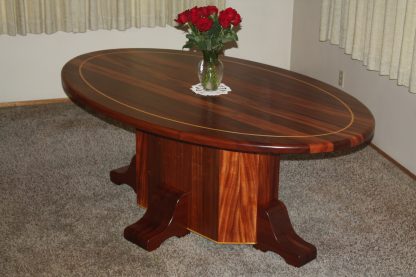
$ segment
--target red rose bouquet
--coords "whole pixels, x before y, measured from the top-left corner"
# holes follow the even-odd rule
[[[219,52],[222,51],[226,43],[239,40],[238,39],[236,32],[241,21],[241,17],[234,8],[228,8],[219,12],[217,7],[213,6],[207,6],[203,7],[195,7],[180,13],[175,21],[183,28],[189,32],[187,35],[188,41],[184,46],[184,48],[196,48],[202,51],[215,51]]]
[[[199,76],[203,87],[207,90],[216,90],[221,82],[222,76],[222,63],[218,60],[218,56],[223,50],[227,43],[238,41],[238,37],[236,33],[239,29],[241,21],[241,17],[235,9],[229,8],[219,11],[217,7],[213,6],[206,6],[202,7],[196,7],[187,10],[179,14],[175,20],[180,25],[177,27],[184,30],[189,33],[186,35],[187,41],[183,48],[198,49],[202,51],[205,59],[199,65]]]

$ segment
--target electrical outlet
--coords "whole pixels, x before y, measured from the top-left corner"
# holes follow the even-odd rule
[[[340,87],[344,87],[344,76],[345,78],[344,73],[342,70],[339,70],[338,83],[338,84]]]

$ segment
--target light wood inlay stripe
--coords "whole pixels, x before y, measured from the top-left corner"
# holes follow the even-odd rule
[[[228,70],[223,81],[235,89],[232,93],[218,97],[206,97],[195,95],[188,89],[196,80],[196,65],[200,56],[193,53],[173,50],[139,49],[116,49],[90,53],[74,58],[65,65],[62,71],[63,86],[71,99],[143,131],[185,142],[228,150],[278,154],[331,152],[356,146],[371,140],[374,130],[374,119],[370,111],[355,98],[340,90],[306,76],[271,66],[224,56],[224,63]]]
[[[215,131],[240,135],[260,137],[281,138],[297,138],[320,137],[340,133],[351,127],[355,120],[355,116],[351,108],[345,102],[335,95],[328,91],[322,88],[305,81],[286,74],[261,67],[234,61],[227,61],[241,66],[250,67],[259,70],[268,72],[282,76],[289,79],[294,80],[309,86],[331,97],[344,106],[350,115],[350,119],[347,125],[339,129],[318,134],[302,135],[279,135],[265,134],[242,132],[209,127],[190,123],[163,116],[138,108],[116,99],[101,91],[91,84],[84,75],[83,70],[86,65],[94,59],[104,56],[123,53],[137,53],[137,51],[122,51],[103,53],[89,57],[83,61],[79,67],[79,73],[80,77],[85,83],[89,87],[98,94],[116,103],[131,109],[142,113],[151,116],[165,120],[193,127]],[[160,51],[161,54],[178,55],[185,55],[185,54],[166,52]],[[149,53],[151,52],[142,51],[139,53]]]

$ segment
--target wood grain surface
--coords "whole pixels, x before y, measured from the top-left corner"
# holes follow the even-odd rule
[[[293,72],[262,64],[234,58],[223,57],[225,72],[223,82],[233,89],[229,94],[215,97],[208,97],[196,95],[190,90],[191,86],[197,83],[196,66],[201,57],[197,54],[183,51],[146,49],[117,49],[90,53],[74,58],[63,67],[62,80],[65,91],[76,102],[87,105],[109,116],[133,126],[140,130],[182,141],[229,150],[276,153],[309,153],[330,152],[345,148],[350,148],[370,140],[374,130],[374,119],[369,110],[355,98],[331,86],[316,80]]]
[[[274,176],[274,172],[278,171],[275,160],[278,160],[278,156],[265,154],[245,153],[216,149],[177,141],[150,134],[137,132],[137,143],[140,149],[146,149],[136,152],[136,156],[141,158],[135,162],[131,162],[130,166],[124,168],[131,168],[137,163],[137,182],[138,202],[141,206],[148,207],[154,191],[167,190],[173,190],[189,194],[187,220],[184,227],[205,237],[220,243],[256,244],[258,195],[259,187],[277,185],[278,181]],[[113,180],[116,184],[119,179],[128,179],[129,175],[125,169],[125,177]],[[268,195],[266,200],[270,201],[271,195]]]
[[[139,204],[148,208],[143,218],[126,228],[124,234],[127,239],[149,251],[156,249],[164,241],[173,236],[181,237],[192,231],[221,243],[238,243],[253,244],[259,250],[276,252],[284,258],[287,263],[299,267],[316,258],[316,247],[305,241],[294,231],[284,204],[278,197],[280,153],[311,153],[330,152],[354,147],[371,140],[374,130],[374,118],[366,107],[350,95],[324,83],[296,73],[266,65],[229,57],[223,58],[225,69],[224,82],[233,89],[229,94],[215,97],[206,97],[194,94],[189,88],[197,82],[196,66],[201,57],[195,53],[171,50],[141,49],[118,49],[89,53],[75,58],[68,62],[62,70],[63,87],[72,100],[136,128],[136,152],[129,166],[111,171],[111,180],[117,184],[126,183],[135,190]]]

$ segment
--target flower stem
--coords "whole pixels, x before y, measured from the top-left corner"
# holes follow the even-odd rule
[[[201,83],[205,90],[217,90],[220,83],[220,79],[219,81],[218,76],[217,70],[219,64],[218,55],[219,53],[216,51],[203,51],[204,62],[203,66],[201,79]]]

